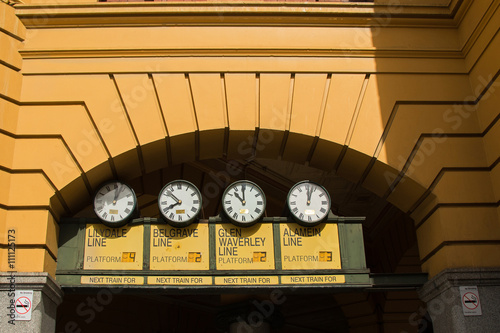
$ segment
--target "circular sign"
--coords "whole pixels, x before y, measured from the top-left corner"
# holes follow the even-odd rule
[[[24,296],[23,296],[16,299],[15,306],[15,311],[19,314],[23,315],[28,313],[30,311],[31,307],[31,300],[28,298]]]
[[[479,297],[475,294],[471,292],[468,292],[463,295],[462,300],[463,304],[466,308],[470,310],[474,310],[478,307],[479,303]]]

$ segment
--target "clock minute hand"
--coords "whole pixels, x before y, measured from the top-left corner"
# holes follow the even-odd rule
[[[169,195],[180,204],[182,201],[178,199],[175,195],[172,194],[174,193],[168,192],[167,191],[167,195]]]
[[[117,201],[119,194],[122,190],[124,185],[123,184],[115,191],[115,195],[113,201],[113,205],[115,205]]]
[[[307,186],[307,205],[309,206],[311,202],[311,196],[312,192],[310,186]]]

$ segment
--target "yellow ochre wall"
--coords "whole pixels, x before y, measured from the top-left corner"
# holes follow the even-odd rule
[[[61,216],[70,216],[91,202],[92,193],[101,182],[116,177],[127,179],[185,161],[222,157],[237,158],[242,155],[241,142],[255,135],[266,145],[255,152],[257,157],[280,158],[327,170],[360,184],[409,214],[415,221],[423,270],[433,276],[445,268],[498,266],[500,259],[500,234],[499,221],[500,173],[498,166],[500,127],[498,123],[500,38],[497,34],[500,20],[499,1],[409,1],[387,6],[390,1],[358,4],[340,3],[190,3],[98,3],[65,5],[54,1],[36,1],[13,8],[0,2],[0,131],[0,176],[1,270],[6,270],[6,229],[17,228],[17,271],[46,271],[54,275],[57,255],[57,222]]]

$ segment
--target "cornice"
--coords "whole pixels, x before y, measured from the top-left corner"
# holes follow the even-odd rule
[[[16,5],[16,14],[27,28],[58,27],[126,26],[177,25],[228,25],[291,26],[362,26],[366,27],[393,26],[426,26],[431,27],[456,26],[461,7],[472,0],[450,0],[447,4],[431,5],[431,1],[424,1],[402,4],[397,1],[382,0],[374,3],[318,2],[241,2],[222,1],[184,2],[127,2],[75,4],[29,5]]]

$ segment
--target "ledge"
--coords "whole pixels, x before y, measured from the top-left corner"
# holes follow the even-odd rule
[[[420,5],[415,3],[393,6],[391,1],[377,1],[377,3],[317,2],[244,2],[221,1],[185,2],[125,2],[78,4],[16,5],[16,14],[28,28],[39,27],[73,27],[82,25],[89,26],[126,26],[186,24],[191,25],[262,25],[297,26],[376,26],[386,25],[389,19],[391,26],[456,26],[455,15],[460,7],[471,0],[458,1],[454,0],[448,4],[432,5],[424,1]]]

